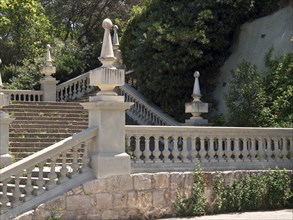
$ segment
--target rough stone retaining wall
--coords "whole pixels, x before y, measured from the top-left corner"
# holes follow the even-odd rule
[[[76,188],[53,200],[41,205],[35,209],[16,218],[18,220],[30,220],[51,219],[65,219],[71,220],[78,219],[82,220],[93,219],[137,219],[156,218],[176,215],[176,210],[173,204],[175,200],[177,192],[184,193],[188,196],[191,192],[193,181],[193,172],[174,172],[168,173],[161,173],[145,173],[119,176],[114,176],[103,179],[95,180],[86,183]],[[233,183],[235,179],[239,179],[252,172],[258,171],[230,171],[223,173],[224,179],[227,185]],[[212,187],[214,172],[205,173],[206,188],[205,193],[211,206],[212,200]]]

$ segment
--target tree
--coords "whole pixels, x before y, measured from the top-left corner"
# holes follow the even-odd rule
[[[255,65],[252,65],[248,62],[244,60],[239,65],[236,70],[237,71],[232,71],[232,77],[228,83],[229,87],[228,93],[225,95],[226,103],[228,110],[228,124],[232,126],[249,127],[254,127],[261,126],[266,123],[263,120],[263,111],[266,105],[266,96],[265,91],[263,87],[263,83],[259,73]]]
[[[270,113],[269,122],[270,120],[270,126],[285,127],[293,127],[293,53],[283,55],[272,59],[272,51],[269,51],[266,57],[266,65],[268,69],[265,74],[266,74],[265,83],[265,88],[267,96],[269,97],[267,105],[268,112]]]
[[[39,53],[50,38],[49,31],[50,33],[50,25],[49,21],[44,13],[44,10],[42,6],[38,1],[34,0],[4,0],[0,2],[0,56],[3,62],[3,65],[13,64],[18,65],[22,65],[22,60],[25,58],[29,59],[33,59],[39,55]]]
[[[184,103],[191,100],[189,98],[192,90],[193,80],[193,74],[195,70],[201,71],[201,82],[204,101],[210,101],[215,81],[219,68],[230,54],[229,47],[230,47],[236,30],[239,25],[248,20],[264,14],[272,5],[276,7],[276,1],[254,0],[249,1],[245,0],[183,0],[179,1],[171,0],[149,0],[144,7],[135,7],[133,11],[132,16],[125,30],[121,43],[124,61],[128,69],[134,70],[133,77],[136,78],[138,89],[147,97],[157,104],[166,112],[180,120],[184,120]]]

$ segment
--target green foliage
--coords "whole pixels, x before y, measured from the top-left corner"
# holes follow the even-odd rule
[[[193,216],[204,215],[206,211],[207,204],[206,203],[206,199],[204,194],[205,186],[204,175],[201,168],[199,164],[197,164],[195,172],[193,174],[194,182],[192,188],[191,196],[187,198],[184,194],[183,196],[182,193],[178,192],[177,193],[175,204],[176,207],[180,216]]]
[[[267,174],[255,173],[251,174],[240,180],[236,181],[231,185],[225,185],[223,177],[220,173],[217,173],[215,178],[213,187],[215,196],[214,205],[214,212],[218,213],[223,212],[253,211],[257,210],[285,208],[289,205],[290,206],[289,202],[292,196],[292,193],[290,189],[291,184],[291,180],[290,175],[286,170],[277,169],[275,170],[269,170]]]
[[[0,22],[0,56],[2,60],[4,65],[14,64],[16,65],[21,64],[24,58],[29,58],[34,59],[39,53],[39,49],[43,47],[47,43],[50,38],[49,33],[50,24],[47,18],[44,13],[44,9],[39,1],[33,0],[5,0],[0,2],[0,15],[1,13]]]
[[[266,88],[265,88],[267,96],[269,97],[267,105],[270,113],[269,117],[269,121],[271,122],[270,126],[281,127],[293,127],[293,113],[292,109],[293,103],[293,53],[287,54],[276,58],[272,58],[272,51],[269,51],[266,57],[266,64],[268,68],[265,81]]]
[[[230,55],[229,48],[233,39],[234,33],[238,26],[249,19],[255,18],[268,12],[270,7],[278,5],[279,1],[265,0],[216,0],[185,0],[179,1],[171,0],[149,0],[144,7],[136,7],[133,9],[132,16],[128,23],[121,42],[121,47],[125,63],[128,68],[134,70],[133,76],[136,80],[138,89],[147,97],[161,107],[164,111],[182,121],[184,118],[184,103],[190,101],[190,97],[194,80],[193,76],[194,70],[199,70],[201,74],[200,80],[203,94],[205,94],[204,101],[209,101],[209,97],[213,91],[216,75],[220,66],[224,63],[225,59]]]
[[[255,66],[246,61],[241,62],[236,71],[232,71],[232,77],[229,83],[229,90],[225,97],[228,110],[228,124],[234,126],[256,126],[279,127],[293,127],[293,113],[292,109],[293,101],[293,54],[288,54],[272,59],[272,51],[269,51],[266,56],[266,62],[267,70],[262,73],[258,72]],[[261,78],[261,74],[266,77]]]
[[[229,82],[229,90],[225,97],[227,107],[229,113],[228,117],[228,121],[229,125],[245,127],[250,126],[254,127],[263,125],[262,118],[263,110],[265,107],[266,101],[266,97],[261,77],[256,67],[252,65],[246,61],[242,61],[235,71],[232,71],[232,77]]]

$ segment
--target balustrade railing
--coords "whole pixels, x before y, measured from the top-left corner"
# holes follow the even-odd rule
[[[177,121],[176,121],[171,117],[166,114],[165,114],[157,107],[149,104],[141,94],[136,90],[127,84],[124,85],[119,87],[119,93],[125,97],[125,101],[128,102],[133,102],[134,104],[127,112],[131,117],[138,121],[139,124],[158,125],[165,125],[174,126],[179,125]]]
[[[89,128],[40,151],[0,170],[0,207],[1,219],[11,219],[11,217],[16,216],[53,197],[68,190],[73,186],[81,183],[75,180],[86,181],[90,172],[89,163],[90,163],[90,159],[88,155],[88,149],[97,132],[97,128]]]
[[[11,101],[25,101],[23,102],[29,101],[34,102],[39,101],[43,101],[43,95],[44,95],[43,91],[25,90],[9,90],[5,89],[1,91],[8,96],[8,100]]]
[[[180,164],[190,165],[190,168],[194,167],[194,162],[199,160],[204,169],[211,170],[252,169],[259,169],[272,168],[276,166],[293,169],[293,137],[292,135],[293,129],[289,128],[262,128],[216,127],[170,127],[148,126],[126,126],[126,144],[130,147],[133,160],[133,165],[140,171],[153,170],[154,173],[158,167],[164,171],[180,169]],[[154,165],[154,169],[150,168]]]
[[[80,98],[86,94],[90,93],[95,88],[90,86],[89,73],[89,72],[83,74],[65,82],[58,85],[57,86],[57,101],[63,101],[74,100]]]

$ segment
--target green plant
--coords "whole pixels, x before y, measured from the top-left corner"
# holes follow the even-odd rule
[[[215,177],[213,186],[214,194],[214,204],[213,208],[215,213],[225,212],[246,211],[250,211],[268,209],[272,209],[283,208],[287,206],[292,198],[292,193],[290,189],[291,184],[291,180],[288,173],[284,168],[283,170],[276,168],[276,170],[270,170],[266,173],[254,173],[243,178],[243,179],[235,181],[232,185],[225,185],[223,177],[220,173],[217,173]]]
[[[183,193],[183,195],[179,192],[177,192],[175,203],[175,207],[176,207],[180,216],[193,216],[204,215],[206,211],[207,206],[206,199],[204,194],[205,186],[204,175],[200,166],[197,162],[196,167],[196,168],[193,174],[194,181],[192,187],[191,196],[187,198]]]

